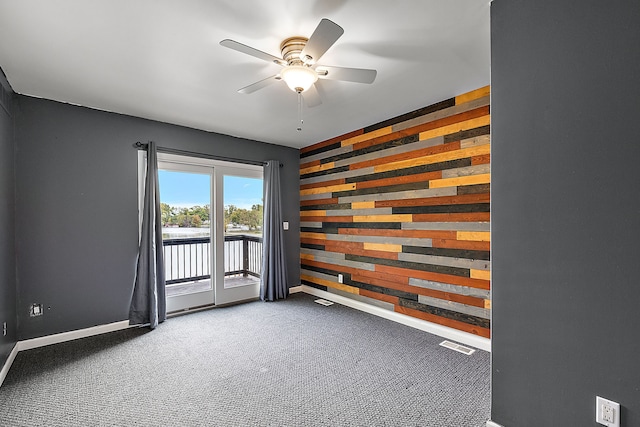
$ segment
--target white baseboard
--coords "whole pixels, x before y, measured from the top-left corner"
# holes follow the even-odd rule
[[[64,342],[106,333],[129,328],[129,323],[128,319],[123,321],[100,325],[83,329],[61,333],[20,341],[17,344],[18,350],[21,351]]]
[[[298,286],[289,288],[289,294],[300,293],[298,292],[303,292],[302,285],[300,285]]]
[[[3,366],[1,370],[0,371],[0,386],[1,388],[2,384],[6,377],[19,350],[17,343],[13,348]]]
[[[0,371],[0,386],[1,386],[19,351],[22,351],[73,340],[125,329],[129,328],[129,320],[100,325],[88,328],[61,333],[20,341],[17,342],[2,368]]]
[[[486,427],[504,427],[490,420],[488,422],[487,420]]]
[[[436,335],[470,346],[489,352],[491,351],[490,339],[482,337],[455,329],[392,311],[359,301],[325,291],[306,285],[300,286],[302,292],[313,295],[381,317]]]

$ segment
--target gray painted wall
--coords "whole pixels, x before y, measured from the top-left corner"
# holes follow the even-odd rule
[[[284,220],[290,221],[290,230],[285,233],[289,272],[289,286],[299,285],[299,152],[295,149],[194,130],[177,126],[43,100],[19,96],[16,126],[16,195],[18,287],[18,338],[22,340],[126,319],[134,276],[138,238],[137,189],[137,152],[131,145],[137,141],[155,140],[160,146],[250,160],[278,159],[286,165],[282,170]],[[32,302],[44,303],[45,313],[42,317],[30,318],[28,308]]]
[[[492,378],[492,420],[506,427],[529,426],[594,426],[596,394],[622,404],[622,426],[640,426],[640,284],[640,116],[640,2],[493,0],[492,7],[492,256],[493,267]]]
[[[3,365],[16,342],[16,279],[14,218],[15,206],[14,149],[14,128],[12,115],[13,111],[13,92],[0,69],[0,91],[5,92],[0,101],[0,366]],[[2,335],[2,322],[7,322],[7,336]]]

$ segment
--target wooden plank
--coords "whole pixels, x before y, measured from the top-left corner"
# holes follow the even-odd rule
[[[396,252],[369,250],[364,249],[364,243],[356,242],[351,243],[345,242],[336,242],[328,241],[325,245],[325,250],[327,251],[360,256],[377,258],[381,259],[396,260],[398,259],[398,253]]]
[[[491,280],[491,271],[481,270],[471,269],[470,272],[470,277],[473,278],[487,280]]]
[[[429,132],[441,128],[454,125],[454,124],[471,120],[488,115],[489,113],[489,106],[483,106],[475,109],[444,117],[425,123],[413,127],[390,133],[389,135],[379,136],[377,138],[364,141],[353,146],[354,150],[358,150],[379,144],[387,141],[390,134],[395,138],[415,134],[421,134],[425,132]],[[428,138],[420,138],[420,140],[430,139]],[[446,135],[444,134],[434,136]]]
[[[434,112],[438,112],[443,110],[447,110],[451,107],[455,107],[455,98],[451,98],[404,114],[371,126],[365,127],[365,132],[369,132],[376,129],[387,126],[393,126],[395,130],[395,125],[402,123],[433,114]]]
[[[491,169],[489,164],[479,164],[481,165],[476,165],[457,168],[450,169],[442,171],[442,178],[452,178],[468,176],[474,176],[485,174],[490,174]]]
[[[490,183],[491,179],[491,174],[481,174],[479,175],[474,175],[451,178],[445,178],[437,180],[433,180],[429,181],[429,188],[440,188],[456,186],[463,186],[470,185],[483,184]]]
[[[487,105],[467,111],[456,114],[419,125],[410,129],[415,132],[422,134],[422,133],[438,129],[479,118],[490,115],[489,106]],[[436,136],[445,135],[444,133]],[[429,138],[420,138],[422,140]],[[477,127],[476,125],[471,127]],[[446,133],[452,133],[451,131]]]
[[[312,217],[310,216],[317,217],[322,217],[326,216],[326,211],[324,210],[310,210],[308,211],[300,211],[300,216],[303,217]],[[309,219],[308,219],[308,221],[313,221]]]
[[[384,289],[392,289],[412,294],[417,294],[417,292],[422,291],[424,288],[415,287],[408,284],[404,282],[400,282],[396,280],[386,280],[379,278],[357,274],[351,274],[351,280],[355,282],[359,282],[377,286]]]
[[[490,331],[488,328],[484,328],[459,321],[450,319],[402,306],[396,305],[396,312],[425,320],[445,326],[453,328],[484,337],[489,338],[490,336]]]
[[[319,239],[318,239],[302,237],[301,240],[301,244],[318,245],[324,246],[326,243],[327,238]],[[321,235],[326,237],[326,235],[322,234]],[[307,234],[311,234],[309,233],[304,233]]]
[[[390,134],[392,131],[392,126],[387,126],[368,133],[366,133],[343,140],[342,139],[341,146],[353,145],[366,140]]]
[[[389,282],[402,285],[409,285],[409,278],[405,276],[398,276],[394,274],[390,274],[384,273],[377,271],[366,271],[358,271],[356,275],[351,275],[352,281],[354,277],[360,277],[360,281],[366,283],[370,283],[361,278],[366,278],[376,280],[380,280],[385,282]],[[374,284],[373,282],[370,284]]]
[[[457,195],[471,194],[486,193],[490,193],[490,182],[485,184],[480,184],[463,186],[457,187]],[[448,188],[453,188],[451,187],[445,187]]]
[[[359,289],[355,287],[346,285],[331,281],[310,276],[306,275],[301,275],[301,280],[303,280],[332,288],[336,289],[353,294],[359,294]]]
[[[324,205],[337,204],[338,202],[338,198],[336,197],[334,198],[319,199],[311,200],[304,200],[300,202],[300,207],[305,206]]]
[[[301,265],[307,266],[307,268],[324,268],[336,272],[347,273],[351,274],[352,271],[360,271],[364,270],[373,271],[375,267],[373,265],[355,261],[349,261],[343,258],[337,258],[333,256],[322,257],[316,254],[314,261],[306,261],[308,260],[301,261]],[[341,255],[337,253],[327,253],[331,255]]]
[[[402,252],[402,245],[395,244],[391,244],[373,243],[364,242],[364,249],[372,251],[380,251],[393,252],[397,253]]]
[[[394,132],[409,129],[414,129],[418,126],[439,119],[461,113],[490,104],[490,96],[486,96],[461,105],[453,105],[447,108],[427,114],[423,116],[394,125],[393,128]]]
[[[311,176],[310,178],[309,175],[306,177],[300,176],[300,183],[303,184],[318,182],[323,182],[329,179],[349,178],[354,177],[358,177],[364,174],[370,174],[374,172],[373,167],[360,170],[353,170],[355,171],[346,170],[338,172],[332,170],[330,174],[326,173],[323,175]],[[468,160],[469,165],[471,165],[471,159]]]
[[[348,184],[335,185],[323,187],[313,188],[302,190],[300,190],[300,195],[302,196],[316,194],[321,194],[337,192],[341,191],[354,190],[356,189],[356,183],[352,183]]]
[[[304,259],[313,261],[315,259],[313,255],[309,254],[307,254],[301,253],[300,256],[301,259]]]
[[[471,270],[472,269],[478,270],[489,269],[491,263],[487,260],[479,259],[474,259],[459,257],[442,256],[416,253],[409,253],[403,252],[398,254],[398,260],[416,263],[459,268]]]
[[[485,309],[483,299],[479,299],[478,305],[473,305],[451,300],[443,299],[431,296],[419,295],[418,302],[421,304],[444,309],[453,312],[490,320],[491,314],[490,310]]]
[[[461,285],[481,289],[490,289],[490,282],[485,280],[469,278],[465,277],[433,272],[414,270],[399,267],[379,265],[375,265],[375,271],[385,273],[412,278],[431,280],[440,282]]]
[[[455,195],[459,192],[457,187],[445,187],[447,188],[436,189],[408,190],[384,193],[380,193],[373,196],[371,194],[354,196],[339,196],[339,203],[349,203],[361,201],[370,201],[373,197],[376,200],[394,200],[404,198],[425,198],[432,197],[451,196]]]
[[[423,296],[447,302],[448,301],[455,303],[467,305],[473,307],[480,308],[484,309],[484,299],[470,296],[467,296],[449,292],[445,292],[431,289],[423,288],[425,291],[419,294]],[[436,305],[443,308],[449,308],[443,305]],[[419,302],[423,302],[419,297]]]
[[[464,231],[457,231],[457,240],[483,241],[490,242],[491,236],[491,232]]]
[[[407,160],[395,162],[374,166],[374,172],[381,172],[398,169],[406,168],[428,164],[437,163],[450,160],[454,160],[486,154],[490,153],[490,146],[488,145],[481,146],[445,152]]]
[[[490,193],[485,193],[483,194],[472,194],[466,195],[446,196],[427,198],[405,199],[387,200],[375,201],[375,208],[391,207],[429,206],[450,205],[466,204],[485,203],[490,202]]]
[[[411,278],[409,280],[409,284],[414,286],[423,287],[429,289],[452,293],[459,295],[472,296],[481,299],[486,299],[490,297],[490,290],[479,289],[470,287],[427,280]]]
[[[490,135],[483,135],[479,136],[465,139],[460,141],[461,145],[461,148],[467,148],[473,146],[477,146],[481,145],[490,144]]]
[[[363,209],[376,208],[375,203],[375,201],[367,201],[363,202],[352,202],[351,205],[352,209]]]
[[[353,222],[353,216],[318,216],[316,217],[302,217],[306,221],[319,221],[325,223],[340,223]],[[349,212],[348,210],[344,212]]]
[[[364,289],[360,289],[359,291],[359,295],[367,297],[386,302],[396,305],[398,304],[398,297],[379,293],[371,291]]]
[[[490,210],[490,203],[478,203],[474,204],[465,204],[443,205],[419,206],[409,206],[389,208],[377,208],[380,209],[392,209],[392,214],[419,214],[458,213],[487,212],[487,214]]]
[[[462,131],[466,130],[480,127],[485,126],[490,124],[490,115],[480,117],[476,118],[430,130],[420,133],[420,140],[428,139],[449,134],[453,134]]]
[[[374,159],[368,159],[364,161],[351,163],[348,167],[352,170],[375,166],[382,165],[394,162],[409,161],[414,159],[441,153],[455,151],[460,149],[460,143],[456,141],[451,143],[426,147],[408,152],[403,152],[387,156],[382,155],[377,157]]]
[[[322,233],[301,232],[300,232],[300,237],[303,238],[309,239],[326,240],[326,235]]]
[[[480,98],[485,97],[490,95],[490,84],[481,88],[459,95],[455,97],[455,101],[456,105],[458,105]]]
[[[322,163],[321,162],[320,160],[317,160],[308,162],[302,163],[300,163],[299,168],[302,169],[310,168],[311,167],[318,166]]]
[[[424,230],[406,230],[402,229],[398,230],[392,229],[361,229],[339,228],[339,234],[366,236],[377,236],[400,237],[410,238],[451,239],[456,239],[457,235],[456,231]]]
[[[369,188],[375,188],[393,185],[409,183],[424,183],[426,189],[429,181],[441,179],[442,175],[442,171],[435,171],[421,174],[409,175],[404,175],[392,178],[387,178],[383,179],[366,181],[360,182],[356,182],[356,189]]]
[[[472,165],[489,164],[490,164],[490,154],[487,154],[483,155],[475,156],[471,157],[471,161]]]
[[[311,183],[307,184],[300,185],[300,190],[303,190],[313,188],[324,187],[336,185],[341,185],[346,183],[346,179],[344,178],[340,178],[342,179],[336,179],[327,181]]]
[[[436,239],[432,239],[432,247],[439,248],[462,249],[477,250],[486,251],[490,251],[490,242],[480,241],[459,240],[441,239]]]
[[[347,166],[353,163],[359,163],[378,159],[380,157],[395,155],[438,145],[444,144],[444,137],[435,138],[423,141],[419,141],[419,135],[416,134],[408,136],[402,137],[378,144],[373,147],[368,147],[358,150],[350,150],[352,151],[323,161],[334,161],[337,166]]]
[[[309,168],[300,169],[300,175],[310,174],[311,173],[329,170],[334,168],[335,166],[333,162],[329,163],[326,163],[315,166],[307,167]]]
[[[346,139],[348,139],[364,133],[364,129],[359,129],[342,135],[331,138],[304,148],[300,149],[301,154],[308,153],[331,145],[337,142],[340,142]]]
[[[470,213],[454,213],[420,214],[413,214],[413,222],[490,222],[490,212],[472,212]]]
[[[393,214],[393,208],[370,208],[366,209],[343,209],[327,210],[327,216],[342,216],[346,214],[350,216],[361,215],[388,215]]]
[[[448,222],[415,222],[413,223],[403,223],[400,228],[407,230],[438,230],[461,231],[477,231],[490,232],[490,222],[454,222],[456,223]]]
[[[385,222],[413,222],[413,215],[409,214],[399,214],[397,215],[374,215],[354,216],[353,219],[354,222],[378,222],[376,223]]]

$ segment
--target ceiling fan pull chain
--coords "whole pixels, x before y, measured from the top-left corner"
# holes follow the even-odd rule
[[[297,127],[297,131],[302,131],[303,122],[302,111],[302,92],[298,90],[298,114],[299,126]]]

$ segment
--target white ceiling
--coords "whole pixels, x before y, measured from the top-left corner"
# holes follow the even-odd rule
[[[490,68],[489,0],[85,0],[1,0],[0,5],[0,64],[14,90],[22,94],[298,148],[361,128],[489,84]],[[282,39],[297,35],[309,37],[322,18],[329,18],[344,28],[344,34],[318,62],[325,65],[376,69],[379,75],[372,85],[323,80],[317,85],[323,101],[321,106],[304,109],[304,130],[297,132],[297,95],[280,82],[248,95],[236,93],[238,89],[279,72],[280,67],[220,46],[219,41],[229,38],[277,56]]]

